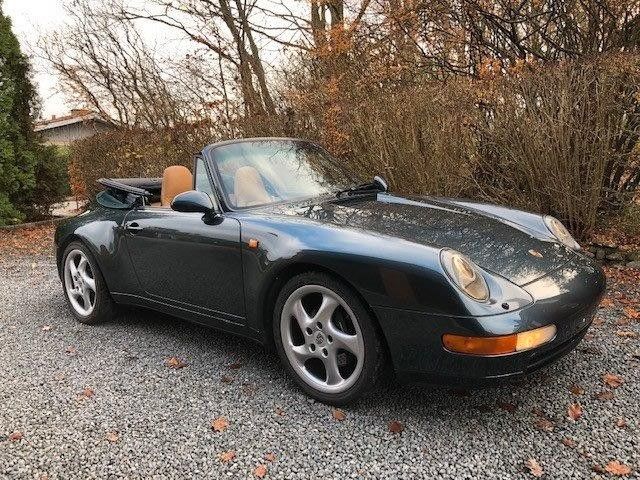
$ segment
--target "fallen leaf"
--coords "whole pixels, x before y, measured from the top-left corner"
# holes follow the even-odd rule
[[[285,411],[280,406],[276,405],[275,410],[276,415],[280,416],[284,416],[285,415]]]
[[[237,363],[233,363],[229,365],[228,364],[228,368],[233,369],[233,370],[240,369],[243,365],[242,363],[236,362]]]
[[[574,403],[569,405],[568,409],[568,413],[569,417],[575,421],[579,419],[582,416],[583,412],[581,405],[578,403]]]
[[[600,304],[601,307],[607,308],[611,308],[615,306],[615,305],[614,301],[610,298],[608,297],[604,297],[606,298],[603,298]]]
[[[570,448],[574,448],[577,444],[572,438],[568,437],[564,437],[562,440],[562,443],[566,446]]]
[[[228,427],[229,425],[229,421],[224,417],[217,417],[219,418],[214,419],[211,424],[212,429],[217,432],[221,432],[225,431]]]
[[[629,466],[625,465],[618,461],[614,460],[609,462],[605,467],[605,470],[609,473],[613,475],[620,476],[626,476],[631,473],[631,469]]]
[[[18,431],[15,431],[9,435],[8,439],[13,442],[23,439],[23,435],[22,432]]]
[[[276,457],[274,453],[273,453],[270,452],[265,454],[265,460],[269,462],[271,462],[275,461]]]
[[[46,324],[48,325],[43,325],[42,327],[42,331],[49,331],[53,330],[54,327],[51,325]]]
[[[69,356],[74,356],[78,354],[77,349],[73,346],[68,346],[65,351]]]
[[[111,443],[115,443],[118,442],[119,438],[119,436],[118,432],[114,431],[111,431],[106,434],[106,440]]]
[[[222,463],[227,463],[233,460],[236,456],[236,455],[235,451],[225,451],[227,452],[223,452],[218,455],[219,459]]]
[[[346,415],[342,410],[338,409],[333,409],[332,412],[332,416],[335,420],[339,421],[343,421],[346,419]]]
[[[570,392],[575,395],[583,395],[585,392],[583,388],[580,385],[574,384],[569,387]]]
[[[625,338],[637,338],[638,336],[639,335],[635,332],[631,331],[621,331],[619,330],[615,333],[619,336]]]
[[[256,467],[253,473],[257,478],[263,478],[266,476],[267,472],[267,468],[266,466],[261,464]]]
[[[539,430],[548,432],[552,432],[555,426],[554,422],[546,418],[539,418],[535,423],[534,421],[534,426]]]
[[[599,394],[594,395],[594,398],[598,400],[605,401],[610,400],[614,398],[614,396],[613,392],[606,390],[598,393]]]
[[[608,373],[604,374],[602,378],[605,384],[612,388],[616,388],[622,385],[624,382],[622,378],[615,374]]]
[[[621,418],[616,421],[616,427],[621,428],[626,428],[627,424],[626,420],[622,418]]]
[[[94,396],[95,394],[94,390],[92,388],[86,387],[81,393],[80,391],[79,398],[80,400],[87,399],[88,399]]]
[[[605,469],[599,465],[595,465],[591,467],[591,470],[597,473],[604,474],[606,473]]]
[[[526,467],[533,476],[538,478],[542,476],[544,472],[542,468],[536,459],[530,458],[524,463]]]
[[[389,431],[393,433],[401,433],[404,429],[404,427],[401,422],[397,421],[390,421],[388,425]]]
[[[220,380],[221,380],[222,383],[226,383],[227,384],[232,382],[233,380],[233,378],[229,376],[225,375],[223,375]]]
[[[509,413],[514,413],[517,409],[517,405],[512,403],[506,402],[502,402],[502,401],[497,404],[499,408]]]
[[[180,369],[186,367],[187,365],[184,361],[177,357],[174,356],[167,359],[166,364],[169,368],[176,369]]]
[[[54,375],[54,380],[58,381],[62,381],[65,380],[66,377],[64,373],[63,372],[59,372]]]
[[[625,315],[629,318],[634,319],[640,319],[640,311],[634,308],[628,306],[623,308],[623,311]]]

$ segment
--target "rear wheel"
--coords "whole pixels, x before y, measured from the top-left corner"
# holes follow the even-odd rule
[[[92,255],[85,245],[79,242],[72,242],[65,250],[63,255],[62,272],[62,280],[66,298],[73,314],[79,322],[87,324],[96,324],[113,317],[115,310],[115,305],[109,293],[101,273]]]
[[[383,348],[373,320],[362,302],[352,290],[341,282],[323,273],[310,272],[293,277],[283,288],[276,303],[274,322],[274,339],[281,359],[289,372],[304,391],[312,397],[329,404],[344,404],[355,400],[374,386],[381,370],[383,357]]]

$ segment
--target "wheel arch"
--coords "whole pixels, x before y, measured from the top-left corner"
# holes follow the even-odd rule
[[[269,286],[260,302],[261,322],[264,338],[264,344],[270,349],[274,349],[274,341],[272,333],[273,329],[274,310],[278,295],[286,283],[292,278],[300,274],[307,272],[317,272],[326,274],[340,281],[353,291],[362,303],[373,321],[376,329],[382,341],[385,351],[385,355],[388,355],[389,349],[387,341],[378,319],[372,307],[355,285],[344,276],[323,265],[311,262],[296,262],[284,266],[274,273]]]

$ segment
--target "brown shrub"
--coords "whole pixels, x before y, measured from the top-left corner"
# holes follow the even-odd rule
[[[206,145],[216,140],[215,133],[209,124],[198,124],[178,127],[168,130],[157,131],[137,130],[116,130],[102,133],[75,143],[72,148],[72,153],[69,162],[70,183],[73,194],[79,198],[90,198],[102,188],[96,182],[99,178],[160,177],[168,165],[184,165],[191,168],[193,164],[193,157]]]

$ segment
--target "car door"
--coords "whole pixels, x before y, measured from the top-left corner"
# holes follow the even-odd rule
[[[240,243],[240,225],[238,220],[220,215],[212,219],[200,213],[175,212],[169,208],[145,207],[128,212],[124,223],[126,243],[139,283],[149,299],[169,304],[176,307],[206,315],[219,320],[243,324],[245,316]],[[198,157],[195,164],[195,188],[212,195],[210,180],[204,161]]]

